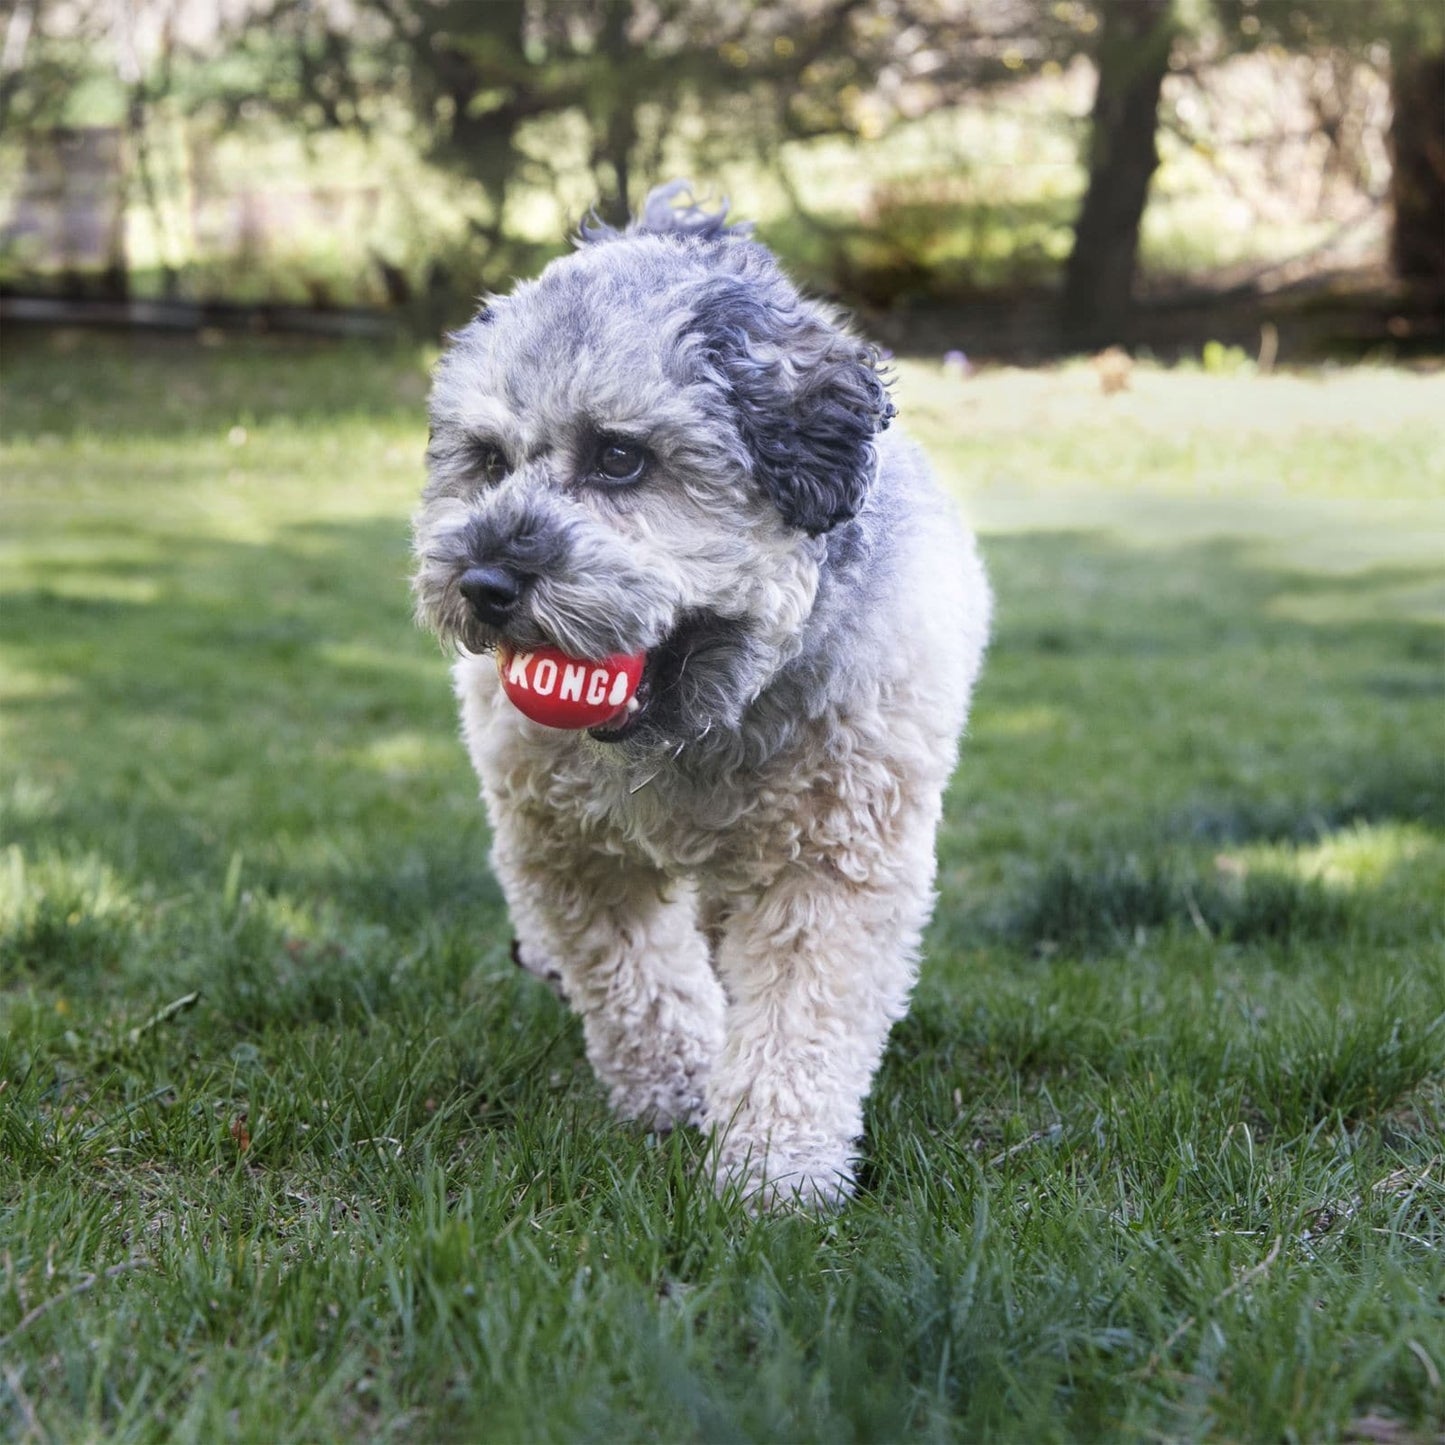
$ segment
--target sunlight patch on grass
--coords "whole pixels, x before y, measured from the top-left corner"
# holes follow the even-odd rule
[[[1070,728],[1070,720],[1060,709],[1042,705],[992,709],[983,717],[975,721],[970,729],[970,736],[976,740],[983,737],[1003,739],[1057,734]]]
[[[1302,850],[1279,844],[1219,853],[1212,862],[1175,852],[1121,853],[1106,851],[1094,859],[1064,856],[1017,886],[1014,899],[994,919],[990,931],[1043,957],[1100,955],[1111,950],[1159,946],[1194,935],[1213,943],[1284,948],[1307,947],[1354,939],[1380,941],[1407,937],[1424,922],[1422,893],[1442,880],[1440,846],[1417,846],[1386,836],[1370,843]]]
[[[1348,892],[1381,887],[1404,867],[1430,859],[1440,868],[1445,868],[1445,849],[1427,828],[1415,822],[1372,824],[1361,823],[1330,833],[1316,844],[1296,846],[1278,844],[1246,847],[1221,856],[1221,866],[1245,872],[1271,872],[1305,882],[1319,882],[1330,888]]]
[[[992,535],[1102,528],[1135,545],[1167,546],[1207,537],[1237,537],[1255,546],[1260,563],[1349,575],[1374,565],[1427,565],[1439,575],[1439,537],[1445,534],[1445,434],[1434,419],[1445,412],[1445,376],[1365,369],[1311,376],[1223,377],[1137,365],[1131,390],[1106,398],[1088,364],[1036,371],[1001,369],[961,380],[932,363],[899,362],[898,398],[903,417],[978,527]],[[1403,600],[1412,614],[1436,615],[1436,587],[1425,580],[1408,584]],[[1320,602],[1319,617],[1335,619],[1330,602]],[[1375,440],[1381,428],[1392,435],[1388,450]]]
[[[382,648],[364,643],[322,643],[313,651],[318,661],[338,670],[364,674],[383,673],[410,680],[433,689],[438,697],[449,696],[445,661],[434,646],[418,631],[414,637],[415,646],[403,651],[394,647]],[[407,615],[406,605],[402,600],[397,607],[398,617],[404,621]]]
[[[92,854],[73,859],[50,854],[38,859],[27,858],[17,845],[9,846],[0,860],[0,956],[16,969],[37,970],[56,979],[75,969],[86,972],[113,965],[123,952],[138,915],[139,907],[110,864]]]
[[[363,747],[349,751],[348,756],[359,765],[377,771],[389,780],[403,781],[420,776],[428,776],[453,764],[458,750],[457,744],[417,731],[409,730],[377,739]]]
[[[1324,372],[1223,376],[1147,363],[1134,364],[1127,389],[1105,396],[1096,370],[1088,361],[1041,369],[991,368],[963,379],[932,361],[902,359],[895,362],[899,409],[908,423],[939,421],[960,437],[1057,431],[1067,436],[1102,427],[1175,440],[1201,434],[1263,441],[1401,430],[1422,440],[1435,465],[1426,475],[1397,478],[1409,491],[1438,497],[1445,466],[1445,443],[1437,423],[1445,408],[1445,375],[1360,367]],[[1322,493],[1355,494],[1355,477],[1312,477],[1312,489]]]
[[[60,672],[50,672],[11,663],[5,655],[5,649],[0,648],[0,657],[5,659],[0,674],[0,698],[13,702],[37,702],[74,696],[81,688],[81,680]]]
[[[156,579],[138,575],[119,575],[94,566],[77,566],[71,562],[72,571],[66,568],[46,568],[44,591],[50,598],[80,602],[87,606],[108,603],[148,605],[157,602],[163,593]]]

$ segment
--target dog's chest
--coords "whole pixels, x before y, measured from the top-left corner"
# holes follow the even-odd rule
[[[715,878],[725,873],[748,872],[776,846],[780,827],[785,833],[792,826],[787,805],[768,790],[724,779],[704,785],[665,771],[641,778],[604,774],[578,775],[565,797],[553,799],[577,821],[582,832],[607,850],[634,855],[673,877],[692,877],[705,872]]]
[[[577,791],[564,807],[575,812],[595,847],[637,857],[670,876],[704,881],[710,890],[733,894],[765,886],[782,872],[800,867],[852,878],[869,875],[878,866],[877,849],[886,847],[892,820],[902,810],[906,784],[896,768],[855,748],[844,761],[835,753],[803,747],[760,768],[700,777],[664,769],[643,782],[577,777]]]

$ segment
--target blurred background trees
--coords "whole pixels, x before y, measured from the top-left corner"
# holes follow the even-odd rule
[[[1430,338],[1445,299],[1445,8],[1406,0],[394,0],[12,0],[0,40],[0,288],[7,292],[387,306],[428,329],[458,319],[474,295],[542,262],[590,208],[616,221],[658,180],[683,173],[728,193],[808,283],[906,331],[974,323],[968,339],[985,350],[991,333],[978,317],[1033,318],[1014,341],[1037,348],[1091,349],[1144,336],[1139,309],[1213,293],[1235,298],[1312,283],[1381,298],[1386,340]]]

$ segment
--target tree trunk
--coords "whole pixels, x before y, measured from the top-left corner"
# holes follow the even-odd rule
[[[1110,0],[1100,7],[1102,26],[1097,59],[1098,82],[1091,120],[1088,188],[1076,223],[1074,244],[1067,266],[1061,312],[1063,344],[1070,350],[1094,349],[1128,339],[1141,222],[1149,186],[1159,160],[1156,142],[1157,109],[1175,30],[1172,0]]]
[[[605,4],[598,52],[608,60],[604,69],[595,77],[589,117],[593,128],[592,169],[599,186],[598,212],[607,223],[624,226],[630,217],[631,159],[638,137],[635,93],[630,89],[628,72],[632,49],[627,33],[633,7],[629,0],[612,0]],[[611,188],[605,183],[610,172]]]
[[[473,104],[486,90],[515,88],[528,71],[523,49],[527,0],[491,0],[463,8],[460,15],[438,7],[418,7],[416,12],[425,18],[425,28],[411,40],[433,69],[440,94],[451,100],[452,114],[449,133],[439,134],[434,143],[435,157],[480,184],[492,211],[486,223],[473,219],[472,231],[494,245],[505,237],[507,197],[521,159],[516,147],[517,114],[513,105],[473,113]],[[461,30],[458,38],[452,38],[448,28]]]
[[[1390,131],[1393,166],[1390,192],[1393,208],[1392,259],[1396,277],[1412,291],[1435,303],[1445,299],[1445,130],[1441,130],[1445,109],[1445,53],[1398,57],[1392,84],[1394,111]]]

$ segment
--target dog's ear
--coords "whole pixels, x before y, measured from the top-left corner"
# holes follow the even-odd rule
[[[823,312],[781,288],[760,288],[734,277],[707,283],[694,311],[695,329],[705,363],[723,384],[754,475],[788,524],[816,536],[854,517],[862,506],[875,470],[874,438],[895,415],[874,349],[833,324]]]

